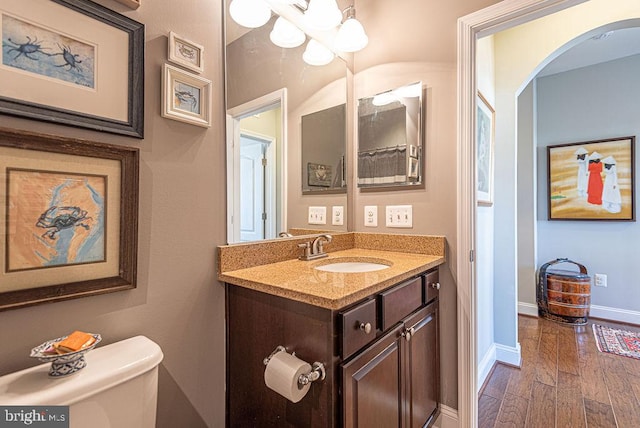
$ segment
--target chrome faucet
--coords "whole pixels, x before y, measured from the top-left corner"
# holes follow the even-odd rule
[[[323,244],[324,242],[329,243],[332,241],[332,236],[328,234],[322,234],[315,238],[312,244],[312,255],[323,255],[327,256],[323,249]]]
[[[278,234],[279,237],[292,237],[294,236],[290,233],[283,231]]]
[[[298,258],[301,260],[307,260],[305,261],[326,257],[329,255],[324,252],[323,245],[332,241],[332,236],[328,234],[322,234],[315,238],[312,243],[308,242],[298,244],[298,247],[303,249],[303,255]]]

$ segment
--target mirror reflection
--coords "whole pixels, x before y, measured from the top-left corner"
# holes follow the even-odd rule
[[[303,193],[326,192],[346,192],[345,169],[346,129],[346,103],[302,116],[301,124],[302,138],[302,161]]]
[[[418,82],[358,100],[358,152],[357,167],[358,187],[375,187],[417,185],[422,183],[422,134],[422,82]]]
[[[330,218],[326,225],[309,225],[308,206],[326,206],[329,214],[334,206],[347,207],[345,174],[346,132],[347,67],[344,61],[336,55],[327,65],[311,66],[303,60],[305,45],[289,48],[278,47],[269,39],[278,15],[271,16],[267,23],[257,28],[244,28],[229,18],[229,5],[227,1],[225,12],[227,17],[225,43],[227,131],[227,234],[229,243],[277,238],[281,232],[314,228],[333,231],[347,231],[347,225],[333,226]],[[323,123],[325,138],[313,131],[319,123]]]

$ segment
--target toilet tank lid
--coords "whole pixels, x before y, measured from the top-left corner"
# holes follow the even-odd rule
[[[51,364],[46,363],[0,377],[0,405],[69,405],[147,372],[157,367],[163,358],[163,353],[157,344],[144,336],[137,336],[94,349],[86,354],[87,367],[68,377],[58,378],[52,378],[47,375]]]

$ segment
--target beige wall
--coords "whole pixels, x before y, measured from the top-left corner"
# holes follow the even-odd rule
[[[494,0],[478,0],[459,2],[441,2],[418,0],[407,0],[400,3],[392,0],[365,1],[359,0],[356,4],[358,18],[367,30],[369,41],[367,48],[354,56],[354,87],[356,99],[420,80],[426,88],[425,171],[423,188],[377,192],[354,190],[354,224],[357,231],[445,235],[447,242],[447,263],[440,268],[442,289],[440,293],[442,402],[449,407],[457,408],[457,342],[455,266],[456,235],[456,23],[458,18],[498,2]],[[413,229],[389,229],[384,226],[384,205],[413,204]],[[364,227],[363,213],[365,205],[378,205],[378,228]]]
[[[188,2],[169,0],[144,0],[136,12],[112,0],[102,0],[98,2],[146,25],[145,63],[145,139],[141,140],[6,116],[0,116],[1,126],[137,147],[141,149],[138,269],[138,287],[134,290],[15,310],[0,312],[0,336],[4,344],[0,349],[0,375],[36,364],[28,355],[31,348],[47,339],[78,329],[102,333],[104,345],[140,334],[148,336],[162,347],[165,357],[160,367],[158,427],[220,427],[224,425],[224,289],[215,278],[215,247],[225,242],[225,161],[221,26],[221,0],[192,0]],[[173,31],[204,46],[204,77],[213,80],[212,128],[207,129],[162,118],[160,114],[161,67],[166,61],[168,31]]]
[[[146,24],[145,85],[145,140],[138,140],[0,115],[2,126],[140,147],[141,153],[138,288],[134,290],[0,313],[0,336],[7,345],[0,349],[0,375],[35,364],[27,356],[31,347],[76,328],[102,333],[106,344],[139,334],[146,335],[161,345],[166,356],[160,368],[159,427],[224,426],[224,291],[215,277],[215,246],[225,243],[225,157],[220,0],[194,0],[187,2],[167,0],[147,0],[134,12],[111,0],[99,0],[101,4]],[[414,204],[414,228],[404,233],[445,235],[449,244],[448,263],[441,269],[443,289],[441,293],[442,373],[443,403],[457,408],[455,252],[456,184],[455,116],[456,96],[456,18],[494,3],[495,0],[470,0],[462,2],[408,1],[379,0],[357,3],[359,19],[364,23],[370,37],[369,47],[357,56],[356,65],[361,74],[356,87],[364,90],[387,89],[421,79],[427,87],[425,188],[406,191],[363,193],[355,190],[355,230],[385,232],[386,228],[365,229],[361,220],[362,207],[367,204]],[[205,77],[213,81],[213,127],[207,130],[160,117],[160,69],[166,58],[167,35],[170,30],[205,46]]]

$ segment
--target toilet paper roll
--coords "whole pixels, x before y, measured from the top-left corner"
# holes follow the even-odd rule
[[[306,394],[310,387],[310,383],[303,386],[298,383],[298,379],[301,374],[308,374],[311,370],[311,365],[284,351],[281,351],[272,356],[266,367],[264,376],[266,386],[294,403],[299,402]]]

